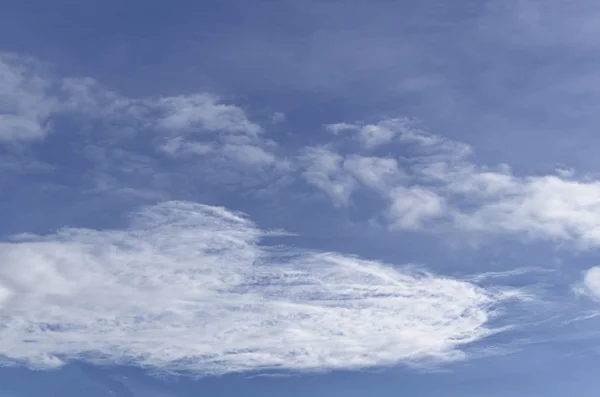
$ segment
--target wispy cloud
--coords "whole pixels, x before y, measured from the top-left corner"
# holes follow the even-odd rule
[[[167,371],[190,371],[201,374],[259,370],[320,370],[418,362],[423,360],[446,361],[467,358],[462,347],[500,330],[491,323],[506,300],[519,299],[521,293],[507,289],[486,289],[470,283],[331,252],[300,251],[285,247],[269,247],[259,244],[264,232],[244,216],[224,209],[185,202],[166,202],[139,210],[126,230],[65,229],[48,236],[22,235],[0,245],[0,305],[2,316],[0,331],[0,353],[10,362],[46,367],[77,359],[98,362],[135,364]]]
[[[261,126],[251,121],[243,109],[232,104],[223,103],[215,94],[203,93],[166,97],[130,98],[105,90],[98,82],[89,79],[67,79],[62,87],[69,93],[68,110],[86,113],[88,117],[96,118],[102,122],[117,123],[120,135],[143,134],[151,135],[156,143],[156,149],[172,157],[207,156],[211,155],[224,156],[246,165],[267,165],[275,162],[275,155],[270,151],[276,144],[260,135],[264,132]],[[120,134],[124,130],[129,130],[129,134]]]
[[[45,138],[50,129],[53,117],[58,114],[66,114],[98,122],[101,126],[101,133],[113,139],[126,138],[136,134],[144,134],[156,141],[156,149],[173,156],[186,155],[223,155],[247,165],[273,164],[275,156],[270,152],[275,143],[262,137],[263,129],[256,123],[251,121],[243,109],[232,104],[225,103],[216,95],[209,93],[194,93],[187,95],[159,97],[131,98],[109,90],[92,78],[64,78],[44,74],[42,64],[37,60],[15,55],[0,54],[0,141],[24,141]]]
[[[532,238],[551,239],[587,247],[600,246],[600,182],[563,173],[531,176],[517,176],[505,165],[491,168],[475,164],[470,160],[471,146],[422,131],[414,120],[403,118],[385,119],[375,123],[342,123],[326,125],[337,140],[326,145],[299,149],[301,154],[285,159],[278,158],[278,144],[267,138],[263,127],[251,120],[243,109],[208,93],[163,97],[130,98],[106,89],[95,80],[88,78],[50,78],[37,60],[11,55],[3,55],[1,65],[4,124],[2,131],[5,140],[21,142],[45,137],[53,120],[52,115],[60,113],[98,123],[90,145],[113,145],[134,137],[147,136],[143,154],[130,145],[131,159],[147,156],[146,169],[160,173],[155,167],[160,156],[167,156],[179,163],[199,158],[204,160],[204,172],[256,169],[267,185],[278,173],[286,173],[286,179],[302,178],[327,194],[338,207],[348,206],[359,189],[368,189],[380,197],[386,207],[376,216],[393,228],[431,230],[451,229],[478,234],[516,233]],[[111,156],[104,156],[106,161],[87,174],[97,177],[96,187],[119,185],[110,175],[123,170],[105,170]],[[156,196],[153,186],[141,194]]]
[[[250,135],[254,135],[258,134],[263,130],[257,125],[249,121],[244,111],[237,106],[220,103],[215,96],[207,94],[193,94],[195,95],[160,98],[154,101],[156,106],[164,112],[159,119],[159,123],[163,128],[174,131],[196,129],[200,131],[224,131],[234,133],[242,133]]]
[[[173,194],[172,185],[176,180],[181,184],[185,178],[196,178],[201,174],[208,180],[240,185],[266,178],[285,169],[289,164],[277,155],[277,144],[266,136],[266,130],[251,119],[244,109],[207,92],[201,92],[182,95],[133,98],[108,89],[95,79],[87,77],[62,77],[48,72],[41,62],[33,58],[8,54],[0,54],[0,143],[11,143],[2,159],[3,165],[16,169],[24,169],[26,164],[41,163],[30,148],[33,141],[45,144],[68,140],[73,150],[66,153],[70,162],[77,165],[79,173],[74,179],[81,183],[76,189],[94,193],[102,192],[121,197],[155,199],[169,197]]]
[[[523,267],[504,271],[489,272],[481,273],[472,276],[467,278],[467,280],[475,282],[479,282],[487,280],[492,280],[502,278],[511,278],[524,275],[535,273],[547,273],[554,272],[556,269],[549,269],[537,267]]]
[[[49,94],[52,85],[43,75],[42,71],[36,60],[12,54],[0,53],[0,143],[13,142],[11,143],[43,139],[51,129],[49,118],[58,105],[58,99]]]

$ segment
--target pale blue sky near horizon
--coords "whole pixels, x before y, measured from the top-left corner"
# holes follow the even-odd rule
[[[332,0],[76,1],[0,0],[0,397],[77,396],[281,396],[594,396],[597,388],[600,300],[600,146],[598,105],[600,73],[600,4],[587,0],[572,3],[535,0],[440,1]]]

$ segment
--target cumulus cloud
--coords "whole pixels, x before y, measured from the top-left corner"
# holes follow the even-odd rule
[[[467,145],[412,128],[401,119],[390,119],[369,126],[344,123],[325,126],[338,135],[342,130],[364,142],[365,129],[375,131],[384,127],[392,131],[393,141],[388,138],[377,140],[378,144],[392,143],[398,158],[370,156],[365,157],[358,152],[348,152],[332,143],[327,150],[318,149],[310,162],[308,181],[328,193],[337,202],[349,203],[354,193],[363,188],[372,190],[388,201],[389,206],[382,214],[390,226],[405,229],[424,229],[438,224],[469,232],[486,233],[518,233],[535,238],[550,239],[575,243],[581,247],[600,246],[600,180],[576,180],[573,174],[559,171],[555,174],[535,176],[515,176],[507,165],[500,165],[494,169],[474,164],[468,159],[472,149]],[[364,144],[363,149],[373,148],[372,144]]]
[[[423,360],[448,361],[466,358],[464,346],[500,330],[491,323],[508,299],[520,298],[517,291],[482,288],[473,283],[400,268],[337,253],[299,251],[284,247],[266,247],[259,242],[265,233],[243,215],[225,209],[186,202],[165,202],[136,212],[128,229],[114,230],[64,229],[50,236],[20,235],[0,245],[0,353],[7,363],[46,367],[58,366],[71,360],[138,365],[168,371],[191,371],[202,375],[257,370],[318,370],[419,362]]]

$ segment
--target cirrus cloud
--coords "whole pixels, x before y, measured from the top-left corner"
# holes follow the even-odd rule
[[[41,367],[60,365],[71,360],[131,364],[168,371],[190,371],[201,375],[258,370],[321,370],[428,361],[442,362],[466,358],[464,347],[502,329],[494,321],[506,301],[522,296],[515,290],[480,287],[472,283],[340,254],[264,246],[259,241],[267,234],[243,215],[221,208],[185,202],[166,202],[145,208],[135,214],[128,229],[119,230],[64,229],[48,236],[20,235],[0,245],[0,353],[8,364],[24,363]]]

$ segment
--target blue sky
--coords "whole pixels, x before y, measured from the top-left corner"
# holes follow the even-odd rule
[[[600,305],[600,140],[598,26],[600,4],[586,0],[570,4],[535,0],[437,1],[239,1],[0,1],[0,397],[57,396],[315,396],[596,396]]]

